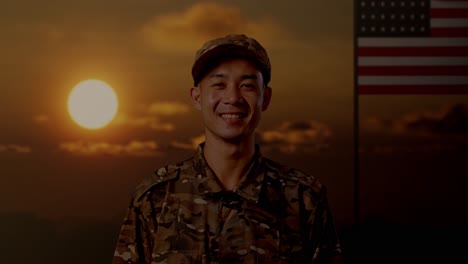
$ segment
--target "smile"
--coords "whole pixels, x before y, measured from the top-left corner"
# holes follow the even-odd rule
[[[227,113],[223,114],[219,114],[220,117],[226,119],[234,119],[246,117],[246,114],[240,113]]]

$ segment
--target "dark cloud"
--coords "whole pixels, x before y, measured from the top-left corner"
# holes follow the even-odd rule
[[[288,124],[288,129],[291,130],[308,130],[313,128],[313,126],[310,122],[306,122],[302,121],[301,123],[300,121],[298,122]]]
[[[332,135],[331,129],[325,124],[315,121],[299,121],[297,122],[284,122],[276,129],[272,129],[263,131],[259,131],[257,136],[259,144],[267,151],[279,151],[284,153],[307,152],[324,150],[329,147],[329,140]]]
[[[414,112],[406,114],[398,118],[391,120],[392,119],[371,118],[367,119],[364,124],[364,129],[368,131],[393,133],[400,134],[410,134],[424,136],[457,136],[468,137],[468,104],[458,103],[442,107],[442,108],[437,111]]]
[[[408,131],[411,131],[443,135],[444,134],[459,134],[468,135],[468,105],[459,103],[442,109],[438,112],[432,113],[414,114],[409,116],[401,121],[400,122],[400,126]]]

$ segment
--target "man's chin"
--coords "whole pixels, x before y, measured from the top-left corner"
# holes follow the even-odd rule
[[[218,134],[218,137],[222,139],[224,141],[230,143],[234,143],[236,144],[241,143],[247,140],[248,140],[248,138],[245,134],[241,133],[234,133],[230,132],[232,133],[224,133]]]

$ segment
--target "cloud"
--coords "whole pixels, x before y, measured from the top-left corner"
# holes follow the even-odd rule
[[[170,143],[170,146],[177,149],[191,150],[195,149],[194,148],[193,144],[176,141],[174,141]]]
[[[141,128],[148,128],[152,130],[169,132],[174,130],[176,128],[173,124],[161,121],[158,117],[154,116],[133,116],[123,113],[119,113],[114,122],[115,124],[120,125]]]
[[[39,115],[37,115],[33,117],[34,122],[35,122],[39,124],[44,123],[49,121],[49,117],[47,115],[41,114]]]
[[[161,51],[188,51],[192,52],[199,47],[208,39],[235,33],[243,33],[254,36],[263,43],[276,39],[280,36],[287,40],[288,33],[282,27],[269,18],[263,18],[252,20],[243,17],[239,8],[234,6],[210,2],[201,2],[193,5],[187,9],[179,12],[157,16],[146,23],[142,28],[140,33],[146,43],[155,49]]]
[[[289,154],[297,152],[311,152],[324,150],[329,146],[328,141],[332,135],[331,130],[327,125],[314,121],[304,121],[300,122],[285,122],[280,125],[278,129],[273,129],[256,132],[257,143],[261,145],[262,151],[269,152],[279,151],[283,153]],[[188,142],[173,141],[170,146],[181,149],[188,149],[192,150],[198,147],[199,144],[205,141],[205,135],[201,134],[200,136],[194,137]]]
[[[205,141],[205,135],[203,134],[200,135],[192,138],[189,143],[187,143],[176,141],[171,142],[171,144],[170,145],[175,148],[181,149],[185,149],[192,150],[196,149],[199,145],[200,144]]]
[[[155,115],[160,115],[171,116],[177,114],[181,114],[189,112],[189,107],[185,104],[180,103],[176,102],[156,102],[148,106],[147,111],[149,113]]]
[[[136,156],[143,157],[156,156],[160,156],[159,145],[154,141],[140,141],[134,140],[126,144],[114,144],[106,142],[92,142],[92,143],[83,141],[65,142],[60,144],[59,149],[62,151],[79,155],[83,155],[87,156],[92,155],[99,155],[128,156]]]
[[[174,124],[164,121],[160,118],[163,117],[178,115],[188,113],[190,108],[185,104],[177,102],[155,102],[145,106],[141,107],[134,113],[130,114],[126,113],[119,113],[114,120],[114,124],[119,125],[141,128],[148,128],[152,130],[169,132],[174,130],[175,128]]]
[[[302,121],[298,122],[284,122],[276,129],[272,129],[258,132],[258,141],[266,151],[279,151],[288,154],[298,152],[308,152],[324,150],[329,146],[328,141],[331,137],[332,133],[330,128],[325,124],[314,121]]]
[[[364,129],[373,132],[384,132],[398,134],[412,134],[422,136],[439,136],[443,135],[462,136],[468,136],[468,105],[460,103],[445,106],[437,111],[429,111],[409,113],[395,119],[370,118],[365,121],[364,125]]]
[[[32,152],[32,148],[28,146],[17,145],[15,144],[0,144],[0,153],[5,152],[16,153],[25,154],[30,153]]]

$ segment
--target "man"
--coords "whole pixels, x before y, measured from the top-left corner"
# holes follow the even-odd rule
[[[273,90],[268,86],[271,74],[270,60],[264,48],[255,40],[244,35],[229,35],[206,42],[198,52],[192,70],[195,86],[189,90],[194,107],[201,112],[205,128],[205,142],[200,145],[193,158],[174,165],[170,165],[160,169],[140,184],[132,199],[128,214],[123,224],[112,263],[305,263],[329,261],[341,253],[324,187],[315,178],[262,157],[259,148],[255,143],[255,130],[259,123],[262,112],[267,111]]]

